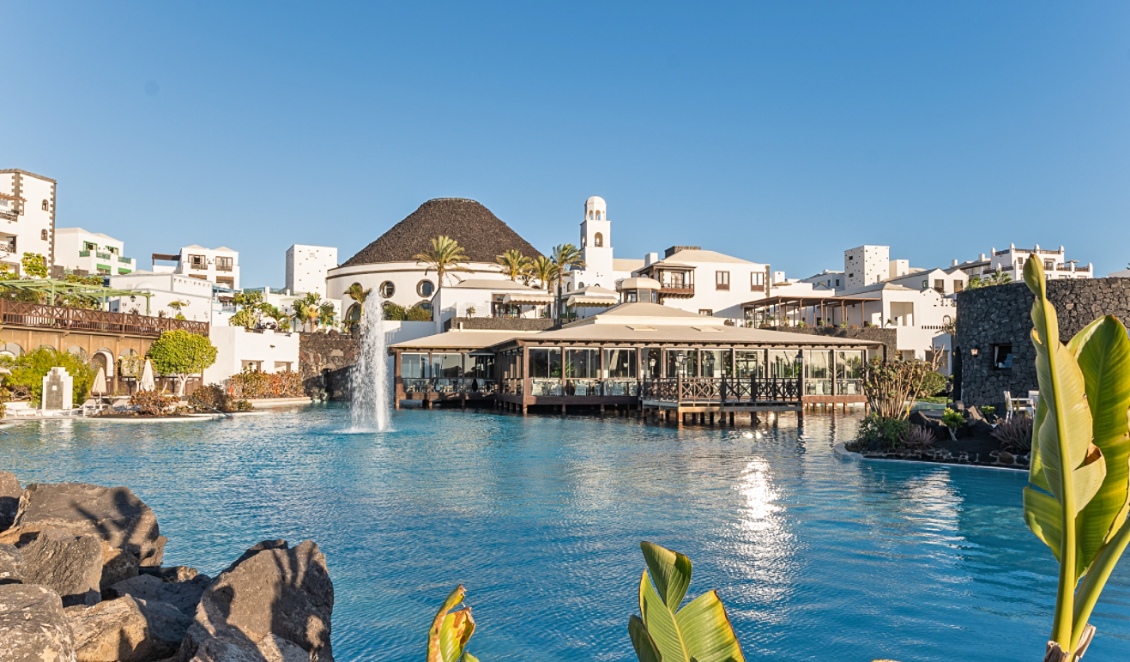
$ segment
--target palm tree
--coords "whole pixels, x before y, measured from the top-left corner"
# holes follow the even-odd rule
[[[530,258],[525,256],[518,249],[511,249],[496,257],[496,262],[503,267],[503,271],[512,281],[516,281],[528,268],[532,262]]]
[[[272,320],[276,329],[280,331],[289,331],[290,326],[288,317],[284,311],[278,307],[267,303],[263,303],[259,306],[259,310],[264,318]]]
[[[996,285],[1001,285],[1010,283],[1012,279],[1008,273],[998,270],[991,275],[986,281],[986,284],[991,286]]]
[[[557,291],[556,304],[556,313],[558,324],[561,320],[561,286],[564,273],[571,268],[583,268],[585,264],[580,250],[574,245],[570,243],[553,246],[552,253],[552,260],[556,268],[555,278]]]
[[[321,304],[321,297],[316,293],[308,293],[303,298],[295,300],[292,305],[295,317],[299,324],[305,329],[310,328],[310,325],[316,324],[319,319],[319,307]]]
[[[444,235],[431,239],[429,248],[413,257],[418,263],[426,265],[428,270],[436,270],[440,288],[444,285],[444,281],[447,274],[452,271],[470,271],[462,265],[470,261],[464,250],[457,241]]]
[[[540,286],[545,288],[548,292],[552,292],[552,285],[555,280],[558,269],[551,258],[544,256],[540,256],[532,260],[527,272],[532,278],[537,280]]]
[[[324,327],[331,327],[335,325],[336,319],[336,311],[332,302],[326,301],[317,306],[317,319],[319,324]]]
[[[365,302],[372,292],[372,288],[364,289],[360,283],[353,283],[344,293],[363,307]]]

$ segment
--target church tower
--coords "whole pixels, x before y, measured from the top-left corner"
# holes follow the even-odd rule
[[[597,285],[614,290],[613,253],[611,242],[611,225],[608,219],[605,200],[597,195],[586,199],[584,220],[581,224],[581,246],[583,258],[585,262],[584,272],[584,285]]]

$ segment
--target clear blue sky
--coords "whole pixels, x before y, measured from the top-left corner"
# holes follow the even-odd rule
[[[1130,262],[1130,2],[813,3],[354,3],[5,3],[0,6],[5,60],[0,118],[0,166],[28,169],[60,180],[58,222],[116,235],[149,268],[148,255],[191,243],[240,249],[245,285],[282,284],[284,251],[292,243],[337,245],[343,261],[432,196],[470,197],[481,201],[539,248],[577,239],[583,200],[593,193],[607,198],[617,256],[633,257],[674,244],[692,243],[774,265],[797,277],[841,265],[843,248],[881,242],[916,265],[942,264],[1012,243],[1068,247],[1069,257],[1094,262],[1102,275]]]

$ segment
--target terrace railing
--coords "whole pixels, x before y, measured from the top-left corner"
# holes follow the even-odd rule
[[[156,337],[167,331],[178,330],[208,336],[210,323],[77,308],[44,305],[0,299],[0,322],[5,326],[51,329]]]
[[[802,392],[801,380],[797,378],[757,378],[739,379],[723,377],[719,378],[668,378],[647,380],[643,384],[642,396],[646,399],[684,403],[704,403],[726,405],[768,404],[800,404]]]
[[[492,379],[466,378],[406,378],[402,380],[403,387],[406,392],[421,393],[433,393],[445,395],[466,395],[482,397],[495,395],[498,391],[499,385],[497,381]]]

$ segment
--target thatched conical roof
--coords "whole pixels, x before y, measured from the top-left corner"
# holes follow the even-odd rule
[[[437,198],[425,202],[415,211],[345,262],[342,267],[387,262],[415,262],[414,256],[427,250],[433,238],[443,235],[453,238],[462,246],[471,262],[494,263],[496,256],[515,248],[531,258],[542,254],[479,202],[460,198]]]

